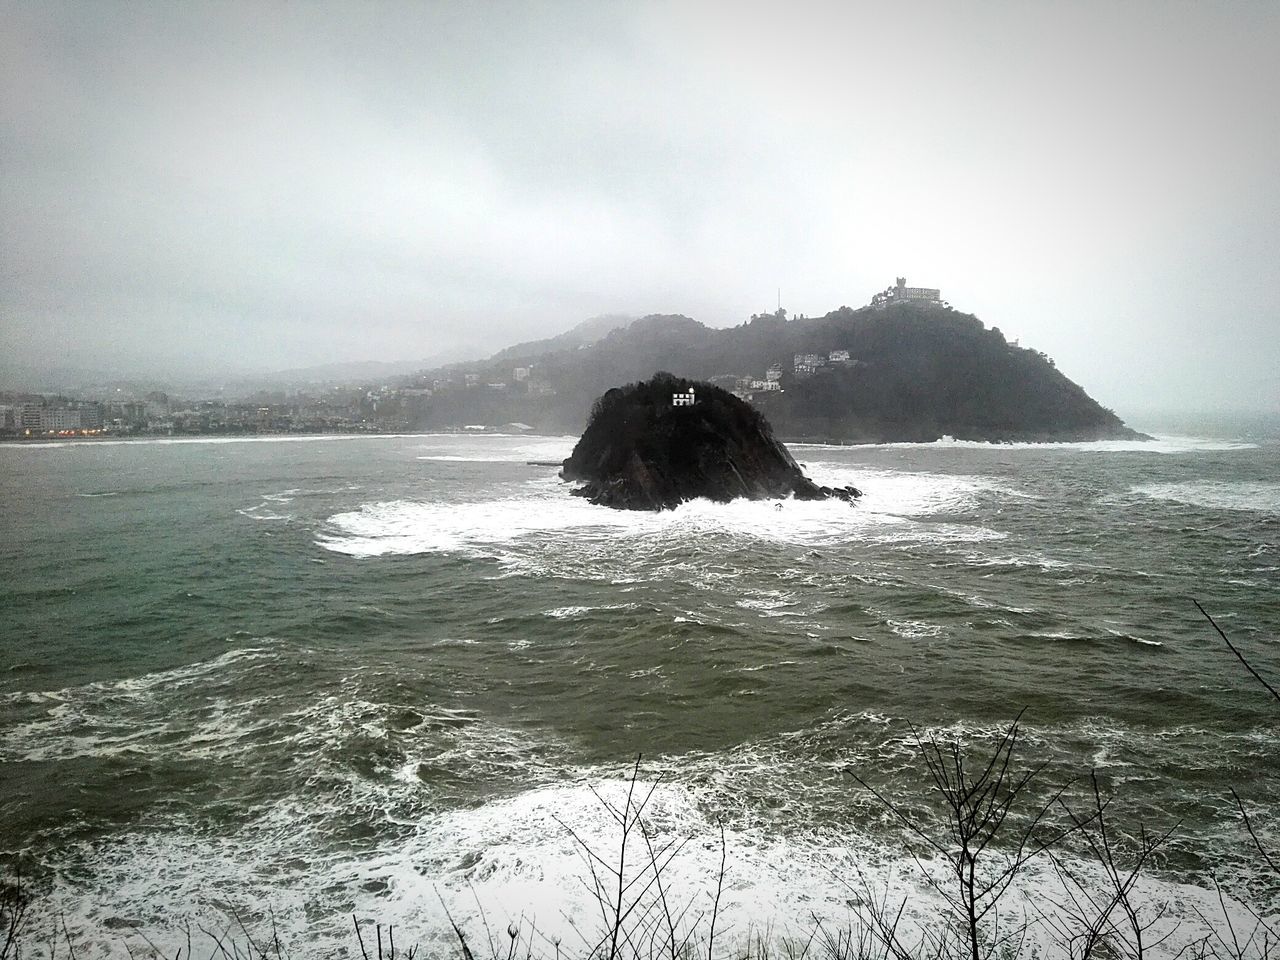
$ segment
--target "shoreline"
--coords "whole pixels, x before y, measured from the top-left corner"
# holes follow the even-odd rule
[[[446,429],[386,432],[378,431],[353,431],[349,432],[307,431],[268,433],[116,434],[86,436],[46,436],[0,437],[0,445],[20,446],[44,446],[82,444],[178,443],[299,441],[312,440],[385,439],[427,437],[575,438],[573,433],[535,431],[512,433],[499,430]],[[1129,435],[1071,435],[1055,438],[1036,436],[983,437],[942,435],[931,440],[915,437],[863,439],[856,440],[816,435],[779,436],[780,442],[790,445],[847,447],[872,447],[890,445],[981,444],[995,446],[1076,444],[1102,442],[1156,442],[1159,436],[1134,431]]]

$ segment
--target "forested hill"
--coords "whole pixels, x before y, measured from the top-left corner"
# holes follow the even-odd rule
[[[1074,440],[1138,436],[1058,370],[1045,354],[1008,343],[997,328],[987,328],[974,316],[939,307],[898,304],[882,310],[841,308],[820,318],[789,320],[783,314],[759,316],[735,328],[713,329],[684,316],[647,316],[590,343],[562,347],[553,340],[518,345],[482,361],[425,374],[418,380],[432,389],[419,411],[424,426],[521,422],[542,430],[581,432],[594,399],[611,387],[648,378],[658,369],[748,392],[782,438],[861,442],[928,441],[946,435],[965,440]],[[769,366],[781,366],[780,390],[764,389]],[[811,371],[793,362],[797,354],[822,358]]]

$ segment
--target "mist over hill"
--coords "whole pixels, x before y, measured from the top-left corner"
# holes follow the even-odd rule
[[[987,328],[976,316],[933,305],[897,304],[887,309],[842,307],[819,318],[787,319],[785,311],[757,316],[737,327],[715,330],[683,315],[650,315],[626,324],[624,318],[601,318],[558,337],[511,346],[488,359],[421,373],[412,382],[420,391],[416,414],[425,428],[517,422],[541,430],[581,432],[593,401],[612,386],[648,378],[657,370],[725,386],[759,407],[783,438],[859,442],[930,441],[944,436],[981,440],[1080,440],[1139,436],[1060,371],[1046,354],[1008,342],[998,328]]]

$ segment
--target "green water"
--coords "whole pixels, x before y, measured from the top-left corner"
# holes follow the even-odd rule
[[[118,952],[105,931],[127,920],[163,929],[177,918],[231,903],[271,903],[291,928],[340,946],[352,908],[422,926],[435,921],[434,887],[562,909],[581,867],[554,816],[605,831],[591,788],[616,784],[637,752],[647,776],[664,778],[654,807],[665,830],[703,836],[718,819],[728,824],[738,877],[730,908],[783,915],[835,901],[816,864],[834,848],[880,866],[900,855],[898,832],[843,771],[850,766],[915,808],[929,800],[908,725],[981,748],[1025,707],[1026,762],[1044,762],[1046,784],[1096,771],[1121,800],[1125,824],[1182,825],[1158,867],[1160,882],[1194,891],[1214,872],[1244,901],[1274,904],[1278,892],[1249,855],[1227,787],[1246,797],[1266,838],[1277,838],[1280,713],[1189,603],[1196,596],[1265,673],[1280,675],[1280,446],[1266,437],[1013,448],[957,444],[792,449],[817,479],[863,487],[863,503],[691,505],[660,516],[612,513],[569,496],[553,470],[525,463],[566,456],[571,438],[435,437],[69,444],[1,447],[3,669],[0,673],[0,852],[27,867],[103,955]]]

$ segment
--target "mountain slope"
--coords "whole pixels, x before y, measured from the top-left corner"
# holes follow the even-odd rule
[[[976,317],[948,309],[902,304],[883,310],[841,308],[823,317],[789,321],[783,316],[761,316],[735,328],[712,329],[682,315],[645,317],[584,346],[563,337],[513,347],[485,361],[464,365],[485,379],[511,377],[513,366],[531,366],[531,384],[514,384],[506,396],[443,396],[432,408],[436,426],[457,421],[467,410],[494,423],[517,419],[543,429],[581,432],[593,399],[611,387],[648,378],[658,369],[698,380],[738,377],[763,379],[770,364],[782,366],[781,392],[755,392],[753,399],[781,437],[860,442],[932,440],[944,435],[979,440],[1075,440],[1138,436],[1054,367],[1053,361],[1041,353],[1008,343],[998,329],[985,327]],[[827,359],[833,351],[848,351],[849,361],[824,364],[811,374],[794,369],[795,354],[815,354]]]

